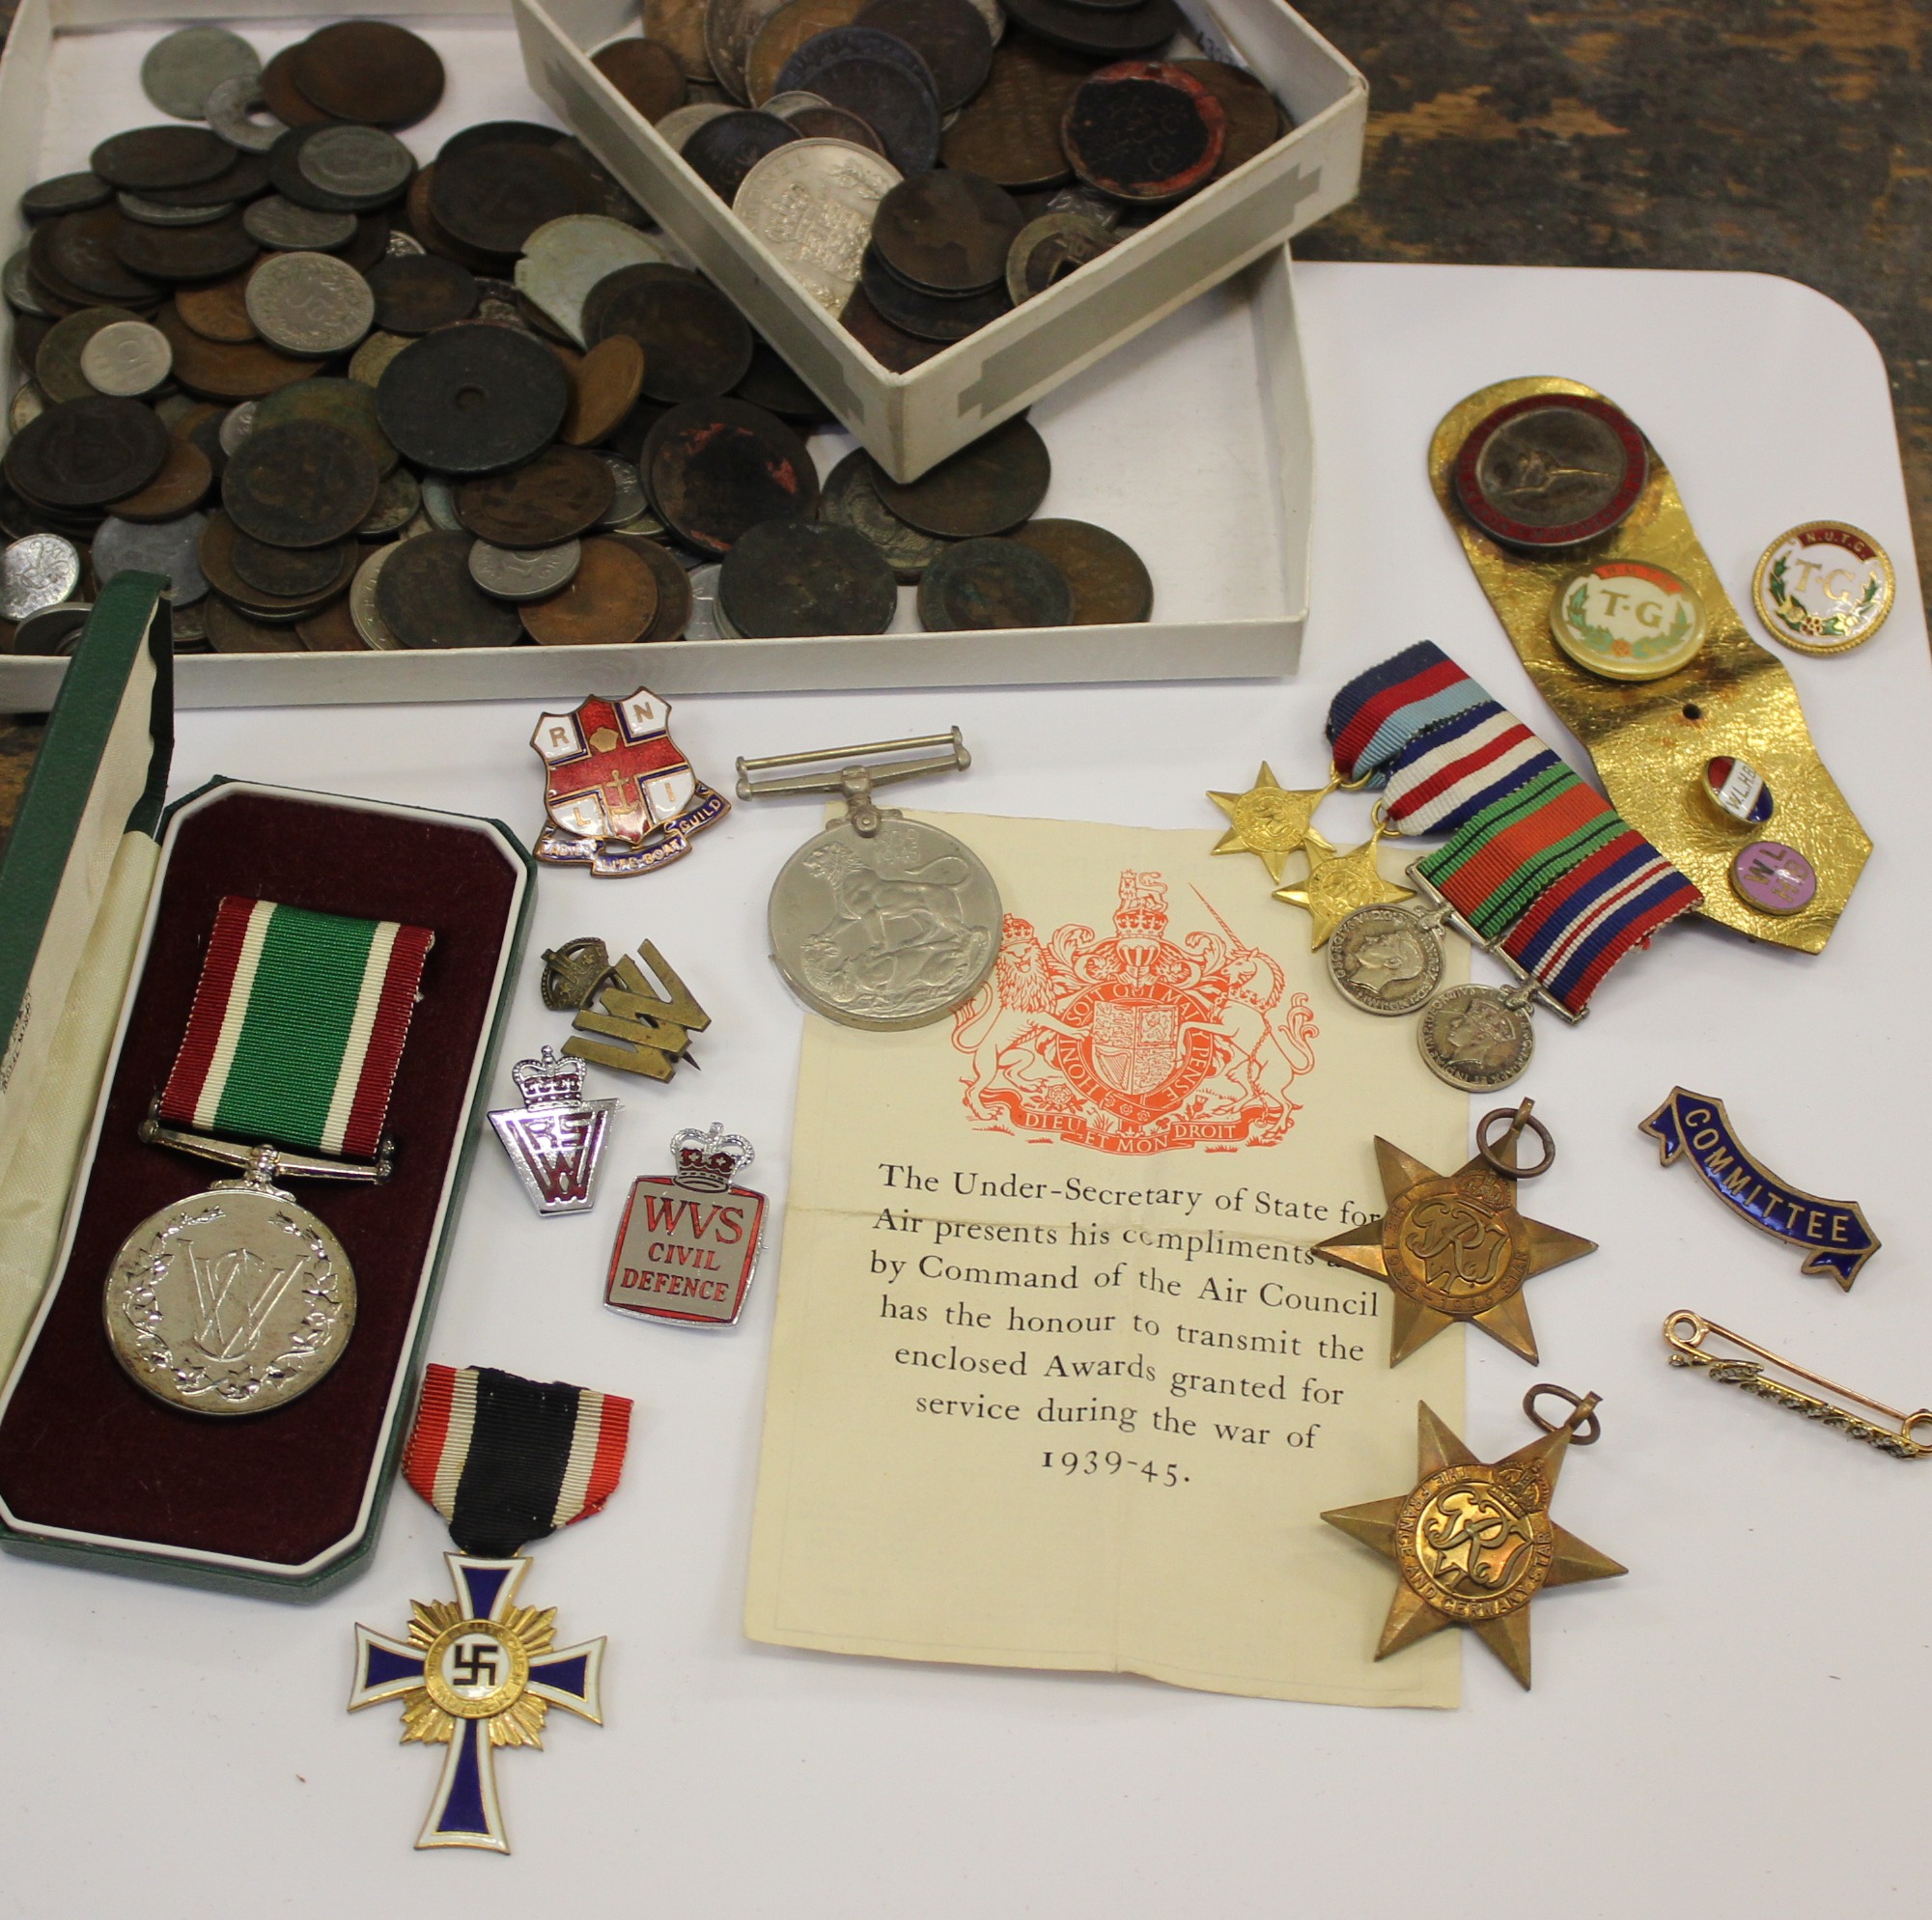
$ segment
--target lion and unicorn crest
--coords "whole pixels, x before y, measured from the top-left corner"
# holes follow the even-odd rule
[[[1231,1148],[1274,1145],[1290,1131],[1298,1107],[1287,1089],[1314,1067],[1318,1028],[1306,993],[1286,993],[1286,974],[1274,956],[1243,942],[1201,896],[1221,932],[1193,931],[1170,939],[1166,882],[1161,873],[1123,870],[1110,936],[1069,923],[1043,941],[1030,922],[1007,913],[993,974],[954,1015],[953,1044],[971,1061],[963,1082],[966,1110],[984,1129],[1063,1140],[1120,1155],[1144,1155],[1193,1146]]]

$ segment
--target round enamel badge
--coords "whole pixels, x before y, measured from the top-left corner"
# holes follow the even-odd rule
[[[1703,774],[1704,791],[1714,807],[1733,821],[1748,825],[1761,825],[1770,821],[1775,810],[1774,795],[1761,775],[1750,763],[1726,755],[1708,760]]]
[[[1673,571],[1652,563],[1630,559],[1603,560],[1578,570],[1564,579],[1551,601],[1550,621],[1555,642],[1572,660],[1593,674],[1618,681],[1651,681],[1667,675],[1686,665],[1701,648],[1706,630],[1704,608],[1696,593]]]
[[[1630,514],[1648,476],[1647,453],[1641,434],[1622,411],[1599,398],[1554,394],[1528,396],[1498,407],[1475,425],[1459,450],[1451,478],[1455,496],[1470,519],[1499,542],[1533,549],[1572,545],[1609,530]]]
[[[1788,530],[1766,549],[1752,576],[1755,607],[1775,640],[1802,652],[1821,655],[1849,652],[1873,636],[1890,614],[1895,591],[1894,573],[1887,552],[1865,533],[1845,523],[1819,520]]]
[[[1816,872],[1809,860],[1795,848],[1774,841],[1755,841],[1735,854],[1730,869],[1730,884],[1742,899],[1764,913],[1781,917],[1801,913],[1813,900],[1819,887]]]

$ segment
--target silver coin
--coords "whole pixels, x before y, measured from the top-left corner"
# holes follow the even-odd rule
[[[120,211],[128,218],[141,224],[165,227],[190,227],[212,223],[228,216],[235,211],[234,202],[196,207],[172,207],[147,200],[136,194],[122,191],[115,196]]]
[[[381,482],[375,507],[356,530],[360,539],[378,538],[399,531],[416,516],[421,507],[420,487],[410,470],[399,464]]]
[[[167,379],[172,368],[172,348],[167,338],[157,328],[139,320],[117,320],[98,330],[82,348],[79,358],[80,375],[99,393],[113,397],[131,398],[148,394]]]
[[[737,110],[733,105],[719,102],[697,102],[674,109],[656,124],[654,130],[677,152],[682,153],[685,145],[698,128],[724,114]]]
[[[455,508],[453,484],[447,477],[433,473],[426,473],[420,477],[421,509],[435,530],[447,532],[465,531]]]
[[[348,369],[349,377],[359,383],[373,388],[378,385],[386,367],[412,342],[408,336],[379,331],[369,334],[350,360]]]
[[[692,596],[692,611],[686,627],[686,641],[709,641],[726,637],[718,626],[717,584],[721,569],[719,563],[709,563],[689,570],[688,581]]]
[[[414,173],[414,159],[408,149],[393,135],[374,125],[343,124],[324,126],[305,140],[296,158],[297,169],[305,180],[321,190],[353,200],[378,198],[399,192]]]
[[[971,849],[948,833],[925,823],[889,814],[870,839],[844,821],[816,836],[788,859],[772,888],[768,917],[773,958],[786,982],[807,1006],[841,1024],[882,1031],[919,1027],[938,1020],[969,997],[992,972],[1002,925],[1000,899],[992,877]]]
[[[773,95],[761,104],[758,110],[787,120],[794,113],[810,108],[829,107],[832,103],[818,95],[804,90],[793,90]]]
[[[32,614],[18,624],[14,639],[14,651],[19,654],[53,656],[70,655],[78,646],[93,608],[89,603],[62,602]]]
[[[164,1402],[196,1412],[229,1416],[262,1411],[288,1403],[318,1383],[341,1357],[354,1325],[356,1299],[353,1272],[340,1242],[324,1223],[280,1189],[239,1182],[222,1183],[166,1206],[135,1228],[114,1258],[103,1297],[103,1319],[116,1357],[136,1383]]]
[[[752,46],[763,28],[787,0],[710,0],[705,12],[704,34],[706,52],[717,82],[738,102],[749,101],[745,66]]]
[[[218,83],[208,95],[205,111],[210,129],[240,152],[266,153],[290,128],[267,109],[257,78],[238,75]]]
[[[613,455],[603,452],[601,457],[612,474],[615,486],[612,503],[596,524],[601,529],[612,529],[630,524],[650,511],[650,503],[645,495],[636,466]]]
[[[513,283],[483,276],[477,276],[478,300],[473,319],[516,330],[535,338],[535,331],[528,322],[517,298],[517,291]]]
[[[1527,1070],[1533,1053],[1534,1038],[1530,1018],[1519,993],[1489,986],[1466,985],[1443,989],[1424,1008],[1417,1025],[1417,1044],[1424,1062],[1439,1078],[1469,1093],[1484,1093],[1511,1084]]]
[[[248,401],[233,406],[223,417],[217,431],[217,439],[222,453],[229,458],[233,458],[252,431],[260,404],[259,401]]]
[[[1441,982],[1444,960],[1440,939],[1417,915],[1392,905],[1372,905],[1352,911],[1336,927],[1326,948],[1330,978],[1339,991],[1354,1005],[1375,1015],[1395,1016],[1411,1013],[1427,1002]]]
[[[378,547],[360,565],[350,584],[349,605],[352,623],[367,647],[378,651],[402,651],[402,643],[382,620],[377,605],[377,591],[382,568],[398,548],[399,543]]]
[[[469,551],[468,572],[479,589],[496,598],[514,602],[535,601],[558,593],[575,577],[581,561],[581,543],[574,539],[551,546],[520,549],[506,548],[479,539]]]
[[[369,331],[375,316],[375,296],[361,273],[332,255],[307,251],[273,254],[257,265],[247,284],[245,302],[249,318],[264,340],[289,353],[319,357],[344,351],[357,345]]]
[[[582,310],[586,296],[600,281],[624,267],[641,264],[665,264],[668,256],[658,239],[622,221],[600,213],[566,215],[547,222],[531,233],[515,269],[515,287],[575,343],[583,346]]]
[[[185,606],[201,598],[209,589],[198,561],[198,543],[207,524],[207,515],[193,513],[170,521],[143,525],[109,516],[103,520],[92,543],[91,561],[96,582],[100,587],[125,570],[157,572],[170,578],[173,601]]]
[[[384,252],[387,258],[418,257],[425,255],[428,249],[410,234],[398,227],[392,227],[385,239]]]
[[[210,651],[206,619],[207,601],[187,608],[174,607],[171,613],[172,648],[176,653]]]
[[[841,314],[856,286],[879,203],[903,178],[889,160],[850,142],[833,139],[798,139],[766,154],[745,175],[732,203],[740,221],[774,255],[819,305],[834,316]]]
[[[273,193],[249,205],[241,217],[245,233],[259,244],[274,251],[317,251],[342,246],[354,237],[357,224],[353,213],[308,209]]]
[[[151,102],[178,120],[198,121],[206,118],[210,95],[219,85],[236,79],[252,85],[263,70],[261,60],[250,44],[236,34],[215,26],[189,26],[165,36],[149,50],[140,68],[140,82]]]
[[[36,381],[27,378],[15,391],[9,404],[9,431],[15,433],[45,411],[50,403],[48,397]]]
[[[876,469],[870,456],[860,447],[844,457],[826,479],[822,488],[818,517],[854,529],[880,550],[901,583],[916,583],[932,561],[955,543],[912,527],[892,514],[878,493],[874,478]]]
[[[79,585],[81,574],[80,555],[74,544],[60,535],[38,532],[11,542],[0,554],[0,618],[19,623],[40,610],[68,600]]]
[[[0,275],[0,295],[15,312],[41,318],[53,318],[35,292],[29,269],[27,249],[23,248],[9,257]]]
[[[648,510],[620,524],[603,530],[614,536],[644,538],[661,541],[667,530],[661,519],[653,512]]]
[[[1049,213],[1074,213],[1082,215],[1109,232],[1120,226],[1124,210],[1122,204],[1100,192],[1083,184],[1075,184],[1055,190],[1048,200],[1045,210]]]

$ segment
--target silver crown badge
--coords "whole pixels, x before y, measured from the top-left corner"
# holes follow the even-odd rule
[[[753,1145],[742,1136],[726,1133],[721,1123],[714,1122],[707,1131],[688,1127],[672,1137],[671,1148],[677,1183],[682,1185],[714,1191],[729,1187],[738,1172],[751,1163],[755,1156]]]
[[[577,1104],[583,1099],[584,1067],[578,1060],[560,1056],[546,1043],[536,1058],[518,1061],[512,1069],[512,1076],[526,1106],[546,1107]]]

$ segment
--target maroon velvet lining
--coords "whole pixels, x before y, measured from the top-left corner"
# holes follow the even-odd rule
[[[350,1537],[383,1433],[383,1417],[431,1256],[438,1197],[466,1123],[465,1084],[493,1015],[492,986],[503,946],[514,936],[518,871],[495,840],[431,816],[408,818],[299,796],[239,792],[215,795],[181,825],[162,881],[162,903],[112,1090],[72,1252],[0,1429],[0,1492],[16,1517],[130,1543],[165,1544],[293,1566],[310,1561]],[[359,1304],[352,1337],[333,1371],[300,1399],[261,1415],[211,1418],[172,1408],[135,1385],[114,1358],[101,1320],[103,1279],[122,1241],[151,1211],[230,1175],[210,1163],[138,1141],[137,1130],[180,1046],[217,904],[229,892],[314,909],[428,926],[435,935],[388,1115],[396,1172],[380,1186],[293,1181],[290,1189],[335,1232],[354,1267]]]

